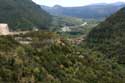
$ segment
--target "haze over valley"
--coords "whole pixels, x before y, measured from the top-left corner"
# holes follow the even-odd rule
[[[56,5],[52,7],[50,7],[42,5],[41,7],[48,12],[53,15],[56,15],[61,16],[59,15],[74,17],[82,18],[87,19],[104,19],[108,17],[119,10],[120,9],[124,7],[125,6],[125,2],[117,2],[115,3],[109,3],[111,4],[103,3],[93,4],[84,6],[70,7],[65,7],[58,5]]]

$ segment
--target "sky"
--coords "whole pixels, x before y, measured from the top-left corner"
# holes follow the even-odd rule
[[[31,0],[33,1],[37,3],[37,4],[49,6],[59,5],[67,7],[78,6],[82,6],[96,3],[110,3],[121,2],[125,2],[125,0]]]

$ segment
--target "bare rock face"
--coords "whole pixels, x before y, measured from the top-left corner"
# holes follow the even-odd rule
[[[9,29],[8,24],[4,23],[0,23],[0,35],[8,35],[9,33]]]

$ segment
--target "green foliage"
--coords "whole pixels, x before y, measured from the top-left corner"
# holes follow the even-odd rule
[[[124,47],[125,37],[124,31],[125,21],[125,9],[123,8],[122,10],[108,18],[105,22],[103,22],[92,30],[89,34],[87,38],[87,44],[91,49],[85,49],[71,44],[63,38],[59,38],[61,37],[55,33],[51,32],[44,31],[30,32],[30,33],[13,36],[0,36],[0,83],[54,83],[125,83],[125,67],[120,64],[118,63],[125,63],[124,62],[124,58],[125,52],[124,54],[125,45]],[[12,7],[19,3],[18,5],[28,6],[29,8],[32,7],[24,4],[28,2],[29,2],[33,4],[32,2],[27,0],[23,1],[24,3],[18,0],[14,0],[15,5],[11,5]],[[27,44],[19,44],[20,40],[14,40],[18,37],[25,40],[26,38],[30,39],[31,43]],[[23,21],[23,22],[32,26],[31,22],[27,21],[28,20]],[[113,58],[108,58],[104,56],[112,57]],[[7,0],[10,1],[9,6],[12,0]],[[34,20],[32,21],[36,22],[38,21]],[[23,27],[22,24],[18,24]],[[10,6],[6,9],[11,8]],[[68,21],[66,19],[66,22],[70,22]],[[30,17],[33,18],[37,18],[35,17]],[[41,26],[41,24],[39,25],[37,26]]]
[[[13,38],[8,36],[0,36],[0,53],[1,51],[8,52],[9,52],[18,46],[18,45],[17,41],[13,40]]]
[[[27,45],[19,45],[19,44],[15,46],[17,48],[13,48],[13,52],[10,51],[8,54],[1,54],[0,59],[0,67],[1,65],[0,72],[0,82],[3,83],[30,83],[28,82],[35,83],[84,83],[125,83],[125,72],[123,67],[118,64],[115,60],[116,59],[108,59],[104,57],[101,53],[87,49],[85,49],[73,46],[70,44],[65,40],[60,40],[63,42],[61,43],[56,42],[58,41],[54,41],[54,43],[49,43],[49,45],[46,41],[43,46],[42,41],[48,40],[49,39],[58,40],[59,36],[58,38],[55,33],[45,32],[38,31],[40,32],[32,32],[24,35],[19,36],[25,38],[25,37],[29,37],[33,38],[33,40],[31,44]],[[10,38],[7,37],[3,38],[0,37],[0,39],[4,41],[7,40],[11,44],[15,44],[15,43],[10,41],[14,41],[12,37]],[[11,46],[5,45],[11,48],[13,47]],[[0,41],[0,48],[2,43]]]
[[[89,34],[87,39],[88,45],[90,48],[94,48],[96,50],[100,51],[105,54],[109,57],[115,57],[119,58],[119,63],[125,63],[124,61],[125,59],[125,50],[124,52],[125,48],[125,26],[124,28],[125,24],[125,8],[122,9],[115,14],[114,14],[110,17],[106,19],[107,20],[103,22],[92,30]]]
[[[62,27],[67,26],[76,26],[81,25],[84,21],[82,19],[73,17],[59,16],[53,16],[52,20],[53,19],[52,21],[50,30],[53,31],[60,31]]]
[[[51,16],[43,10],[40,8],[41,7],[32,2],[32,0],[0,0],[0,23],[8,23],[11,29],[28,30],[34,28],[32,27],[43,28],[47,28],[51,21]]]
[[[73,17],[61,16],[53,16],[53,20],[50,28],[48,29],[51,31],[56,32],[64,37],[72,38],[73,37],[78,37],[84,35],[85,36],[90,32],[92,28],[96,26],[100,21],[96,20],[89,19],[91,20],[82,19]],[[62,27],[63,29],[65,27],[70,27],[68,28],[72,31],[68,31],[66,32],[62,31]]]

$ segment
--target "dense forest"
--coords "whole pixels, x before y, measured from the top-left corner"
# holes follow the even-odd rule
[[[119,58],[119,62],[121,63],[125,63],[125,50],[124,52],[125,48],[125,26],[124,28],[125,24],[125,8],[122,8],[122,9],[115,14],[114,14],[110,17],[106,19],[107,20],[103,22],[93,29],[89,34],[87,38],[88,43],[89,47],[95,49],[93,50],[98,50],[105,54],[106,54],[107,57],[115,57]]]
[[[1,65],[0,72],[0,82],[3,83],[42,83],[92,83],[124,83],[125,81],[125,73],[124,68],[120,65],[119,65],[115,59],[111,59],[105,58],[103,54],[101,52],[93,51],[90,49],[81,48],[76,46],[72,46],[66,39],[58,40],[60,36],[55,33],[42,31],[38,31],[40,32],[33,32],[23,35],[18,35],[13,37],[9,36],[1,36],[0,39],[0,67]],[[31,44],[26,45],[21,44],[13,39],[17,37],[21,37],[25,38],[29,37],[33,39]]]
[[[51,16],[43,10],[42,11],[41,7],[30,0],[0,0],[0,23],[5,23],[9,24],[9,27],[13,30],[17,29],[22,30],[28,30],[34,28],[32,27],[39,28],[43,28],[41,29],[47,28],[51,21]]]
[[[87,33],[84,40],[79,44],[71,43],[67,37],[61,35],[57,32],[53,30],[46,30],[30,31],[24,34],[10,35],[0,35],[0,83],[125,83],[125,45],[125,27],[124,29],[125,23],[125,8],[123,8],[108,18],[106,20],[90,30]],[[80,19],[64,17],[53,17],[54,21],[52,21],[52,17],[47,13],[40,9],[41,8],[30,0],[0,0],[0,10],[4,12],[0,12],[0,22],[4,22],[8,23],[12,30],[17,29],[15,30],[23,29],[21,30],[37,27],[41,29],[51,27],[57,26],[56,27],[60,26],[69,25],[78,25],[85,21]],[[99,22],[95,22],[94,27],[97,23]],[[79,29],[82,31],[83,27]],[[91,25],[87,25],[88,28]],[[49,27],[49,23],[51,26]],[[93,20],[92,23],[93,27]]]

